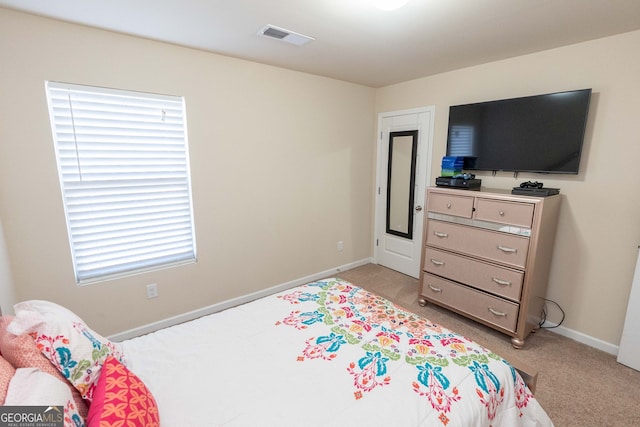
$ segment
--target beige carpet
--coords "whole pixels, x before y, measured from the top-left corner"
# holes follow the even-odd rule
[[[536,397],[557,427],[572,426],[588,427],[613,426],[640,426],[640,373],[617,362],[614,356],[554,333],[549,329],[541,329],[527,338],[525,348],[517,351],[510,345],[510,337],[431,304],[421,308],[418,303],[418,280],[377,265],[370,264],[340,273],[338,276],[370,291],[378,294],[411,311],[419,314],[456,332],[472,339],[508,359],[514,357],[526,363],[538,371]]]

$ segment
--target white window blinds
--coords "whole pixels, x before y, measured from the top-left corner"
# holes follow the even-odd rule
[[[77,283],[86,283],[175,264],[195,261],[196,253],[191,197],[185,109],[183,98],[177,97],[47,82],[46,87],[72,255]]]

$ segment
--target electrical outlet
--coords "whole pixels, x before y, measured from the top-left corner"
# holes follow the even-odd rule
[[[337,249],[339,252],[343,251],[344,247],[344,245],[343,241],[338,241],[337,244]]]
[[[147,298],[149,299],[158,297],[158,289],[157,284],[153,283],[155,284],[150,284],[146,285]]]

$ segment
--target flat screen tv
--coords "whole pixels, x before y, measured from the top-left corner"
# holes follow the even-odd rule
[[[465,156],[464,170],[529,172],[563,174],[574,174],[578,173],[592,89],[577,90],[461,105],[450,106],[447,146],[447,156]]]

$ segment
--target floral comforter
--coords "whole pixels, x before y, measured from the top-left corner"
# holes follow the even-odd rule
[[[515,370],[498,355],[467,339],[396,306],[387,300],[340,279],[329,279],[315,282],[263,299],[123,343],[129,365],[148,385],[158,401],[162,425],[361,426],[548,426],[553,424]]]

